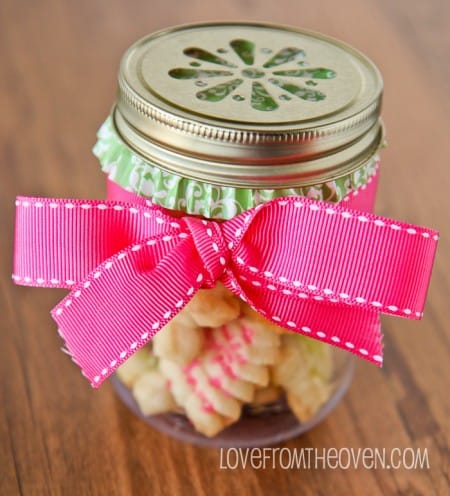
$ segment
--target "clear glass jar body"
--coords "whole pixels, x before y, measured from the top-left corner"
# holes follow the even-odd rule
[[[348,388],[353,370],[353,355],[294,331],[281,328],[263,318],[219,283],[215,288],[200,290],[189,304],[163,329],[152,338],[151,344],[131,357],[118,371],[113,381],[118,393],[124,402],[147,423],[168,434],[188,442],[212,446],[245,447],[268,446],[296,436],[316,425],[332,410]],[[150,200],[164,208],[174,217],[191,215],[211,219],[200,210],[186,211],[168,209],[168,204],[160,202],[171,195],[155,187],[157,178],[144,179],[152,167],[126,150],[107,121],[97,148],[97,154],[104,168],[109,166],[108,197],[134,202],[137,196]],[[282,190],[285,195],[300,195],[311,199],[343,204],[371,212],[375,196],[379,157],[375,154],[358,169],[335,180],[316,184],[303,189]],[[189,187],[180,190],[171,204],[187,207],[190,203],[182,192],[203,192],[197,199],[200,205],[214,204],[213,198],[205,194],[201,183],[189,179]],[[214,219],[228,220],[230,212],[223,208],[215,212]],[[274,199],[274,189],[264,201]],[[245,204],[245,209],[255,206]]]
[[[113,382],[121,399],[148,424],[173,437],[200,445],[228,447],[254,447],[271,445],[299,435],[315,426],[329,414],[348,388],[353,370],[353,355],[322,342],[277,326],[252,310],[248,305],[219,283],[215,288],[200,290],[183,310],[152,338],[150,343],[119,368]],[[156,178],[144,179],[151,168],[124,148],[113,129],[107,128],[102,135],[97,151],[103,166],[111,168],[108,185],[108,197],[134,202],[137,195],[165,207],[172,216],[192,215],[210,219],[199,210],[185,211],[169,209],[167,204],[159,201],[171,196],[156,188]],[[285,195],[298,195],[334,203],[344,202],[349,206],[367,211],[372,209],[375,196],[379,156],[375,154],[358,169],[337,179],[302,189],[283,190]],[[186,207],[190,204],[183,191],[203,192],[197,199],[200,205],[215,203],[204,191],[200,183],[189,179],[189,187],[180,190],[172,204]],[[230,218],[226,209],[219,209],[212,218],[223,220]],[[265,201],[273,199],[272,193]]]

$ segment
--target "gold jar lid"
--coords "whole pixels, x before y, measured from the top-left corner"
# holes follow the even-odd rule
[[[384,138],[379,118],[382,93],[382,77],[372,62],[356,50],[340,42],[322,35],[289,27],[258,23],[225,23],[184,25],[152,34],[133,44],[124,55],[120,66],[117,102],[113,112],[113,121],[119,135],[133,151],[163,170],[182,176],[214,184],[242,187],[275,187],[300,186],[340,176],[362,165],[376,152]]]

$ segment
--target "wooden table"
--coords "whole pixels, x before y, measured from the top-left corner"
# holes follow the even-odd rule
[[[0,495],[8,495],[259,495],[448,495],[450,390],[449,385],[450,260],[449,251],[450,176],[448,158],[450,154],[448,92],[449,4],[443,0],[424,2],[373,0],[252,2],[235,0],[220,2],[167,0],[163,2],[106,0],[56,1],[3,0],[0,5],[0,145],[2,176],[0,183],[1,222],[1,322]],[[283,444],[287,448],[367,447],[428,449],[430,468],[419,470],[346,470],[220,469],[219,450],[195,448],[167,438],[138,421],[116,397],[109,383],[95,393],[60,349],[61,343],[48,312],[65,292],[16,287],[10,283],[12,253],[14,196],[20,194],[72,197],[103,197],[105,179],[90,151],[97,129],[113,103],[118,60],[126,47],[137,38],[156,29],[183,22],[225,19],[267,20],[297,25],[326,33],[358,47],[376,62],[385,77],[384,117],[388,131],[389,147],[383,153],[383,166],[377,210],[381,214],[440,229],[441,239],[424,319],[420,322],[390,318],[384,319],[386,366],[381,370],[360,361],[349,394],[330,417],[307,435]]]

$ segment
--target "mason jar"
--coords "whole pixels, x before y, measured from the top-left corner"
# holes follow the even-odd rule
[[[135,201],[145,199],[178,216],[193,216],[222,222],[277,197],[301,196],[371,212],[375,197],[379,163],[378,152],[384,141],[380,115],[382,80],[379,71],[369,59],[348,45],[323,35],[291,27],[257,23],[226,23],[182,25],[151,34],[133,44],[124,54],[119,69],[117,98],[111,113],[100,129],[94,151],[107,175],[109,200]],[[307,327],[295,331],[262,316],[218,281],[215,287],[201,289],[181,312],[118,369],[113,381],[122,400],[149,424],[174,437],[198,444],[220,446],[261,446],[276,443],[297,435],[317,424],[333,409],[349,385],[353,364],[353,355],[314,338]]]

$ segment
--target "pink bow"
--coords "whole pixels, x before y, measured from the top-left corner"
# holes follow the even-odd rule
[[[179,218],[169,216],[163,209],[141,199],[141,204],[112,201],[93,201],[18,197],[17,203],[14,282],[26,285],[70,288],[72,292],[51,311],[70,353],[94,387],[98,387],[117,367],[144,345],[186,305],[200,288],[213,286],[218,280],[266,318],[280,326],[340,347],[379,365],[383,362],[379,312],[416,319],[421,318],[439,234],[434,231],[380,217],[373,214],[300,197],[286,197],[273,200],[222,223],[187,216]]]

